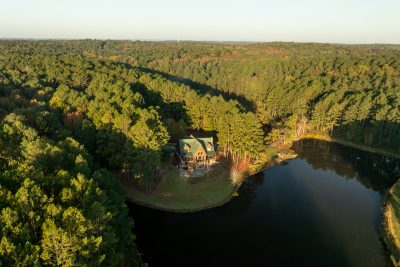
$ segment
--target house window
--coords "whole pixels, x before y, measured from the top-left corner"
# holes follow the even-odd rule
[[[185,144],[183,148],[185,152],[189,152],[190,150],[190,146],[187,144]]]

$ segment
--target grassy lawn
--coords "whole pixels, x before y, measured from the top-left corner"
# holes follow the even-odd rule
[[[386,207],[384,211],[385,221],[387,234],[389,238],[390,242],[389,246],[391,250],[392,254],[392,258],[396,266],[400,266],[400,179],[389,191],[388,193]]]
[[[208,172],[204,177],[192,178],[189,180],[179,175],[179,170],[169,162],[164,162],[161,169],[162,179],[154,191],[150,193],[140,191],[131,186],[127,186],[124,182],[124,188],[128,200],[147,206],[164,210],[182,212],[197,211],[221,205],[230,200],[234,189],[229,178],[229,172],[220,165],[215,166],[213,171]]]

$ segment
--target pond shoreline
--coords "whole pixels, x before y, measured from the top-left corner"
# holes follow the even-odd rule
[[[162,178],[159,183],[152,192],[145,192],[141,191],[136,188],[127,185],[126,181],[119,180],[125,192],[125,198],[127,202],[136,204],[150,208],[169,212],[184,213],[195,212],[216,207],[223,205],[231,200],[232,196],[236,189],[232,184],[229,178],[229,171],[220,164],[216,166],[205,175],[191,180],[180,176],[179,171],[171,162],[167,161],[162,164]]]
[[[286,153],[292,145],[294,141],[298,141],[304,139],[312,139],[335,143],[360,150],[395,158],[400,159],[400,155],[385,151],[381,149],[372,148],[362,145],[357,144],[323,135],[307,135],[294,139],[288,143],[279,147],[274,147],[276,150],[272,156],[272,160],[267,160],[256,165],[250,165],[248,170],[244,175],[243,180],[251,176],[273,167],[284,161],[292,159],[296,157],[294,154]],[[210,204],[192,208],[179,208],[165,207],[162,205],[158,205],[144,201],[139,200],[131,196],[126,195],[126,201],[132,203],[154,209],[170,212],[185,213],[196,212],[221,206],[229,202],[233,198],[232,194],[240,188],[240,185],[234,187],[226,198],[217,202]],[[132,190],[125,187],[126,190]],[[153,193],[145,193],[150,195]]]
[[[394,215],[396,208],[391,204],[390,198],[393,198],[395,193],[391,193],[396,184],[400,184],[400,178],[384,195],[381,208],[381,218],[382,218],[380,235],[386,247],[390,253],[390,258],[395,267],[400,267],[400,247],[396,245],[396,239],[400,239],[400,234],[396,234],[393,230],[393,224],[392,219]],[[369,147],[364,145],[357,144],[343,140],[332,138],[328,136],[320,135],[306,135],[301,139],[313,139],[336,143],[349,147],[372,153],[394,158],[400,159],[400,155],[395,153],[390,152],[382,149]],[[400,213],[400,209],[396,211]]]
[[[359,144],[344,140],[330,137],[331,136],[316,134],[308,134],[306,135],[301,137],[293,140],[291,141],[298,141],[302,139],[312,139],[325,141],[339,144],[344,146],[353,148],[372,153],[381,155],[398,159],[400,159],[400,154],[387,151],[383,149],[371,147],[365,145]]]
[[[328,136],[320,135],[305,135],[300,138],[294,139],[287,144],[280,147],[275,147],[276,151],[272,157],[272,160],[267,160],[256,167],[251,165],[245,174],[243,180],[251,176],[261,172],[266,169],[271,168],[279,164],[284,161],[296,158],[297,155],[292,154],[280,153],[284,151],[287,152],[292,145],[294,141],[298,141],[304,139],[312,139],[335,143],[348,147],[357,149],[368,152],[382,155],[395,158],[400,159],[400,155],[399,155],[379,149],[372,148],[365,146],[338,139],[332,138]],[[164,211],[168,212],[185,213],[196,212],[218,207],[222,206],[232,200],[233,196],[232,194],[237,191],[240,187],[240,185],[232,188],[230,194],[224,199],[214,203],[197,207],[191,208],[178,208],[166,207],[162,205],[158,205],[144,201],[142,201],[127,194],[126,199],[127,202],[150,208]],[[151,192],[146,194],[152,194]]]
[[[154,205],[141,201],[128,197],[126,197],[126,202],[130,203],[149,208],[153,209],[167,212],[180,213],[189,213],[202,211],[222,206],[227,203],[231,201],[232,197],[227,198],[227,199],[215,204],[216,205],[210,205],[202,207],[189,209],[178,209],[168,208],[160,206]],[[233,190],[232,193],[234,192]]]
[[[306,264],[326,262],[325,266],[347,266],[349,257],[355,262],[372,263],[370,266],[391,266],[390,254],[383,241],[384,232],[380,230],[382,197],[385,190],[398,178],[394,166],[400,166],[399,162],[393,159],[386,161],[385,157],[352,149],[338,144],[314,140],[305,140],[293,144],[292,149],[298,154],[298,158],[292,161],[288,160],[273,168],[266,168],[264,172],[246,179],[238,191],[239,195],[227,204],[212,210],[184,214],[172,212],[161,212],[135,205],[128,204],[132,217],[137,220],[138,232],[154,217],[151,229],[158,229],[156,233],[148,229],[138,234],[138,241],[147,257],[160,257],[152,263],[160,263],[165,262],[182,263],[197,253],[192,251],[200,249],[209,243],[209,238],[217,236],[221,244],[214,244],[204,251],[212,254],[213,250],[224,243],[230,252],[238,253],[240,240],[253,240],[257,245],[243,252],[243,256],[239,257],[236,262],[242,263],[259,251],[265,251],[266,255],[270,255],[272,265],[280,266],[281,260],[276,253],[285,253],[286,241],[290,241],[292,245],[289,250],[296,254],[299,250],[299,246],[321,248],[321,253],[315,259],[307,248],[297,255]],[[180,237],[172,243],[187,254],[183,259],[174,259],[173,248],[166,251],[164,247],[176,236]],[[275,244],[265,247],[264,240],[275,241],[278,236],[284,236],[279,246]],[[213,263],[225,264],[235,262],[215,255]],[[192,237],[200,241],[189,250],[185,245]],[[327,255],[332,255],[332,251],[338,256],[332,261],[339,264],[328,264]],[[185,233],[181,235],[176,233],[185,226]],[[298,225],[291,227],[293,220],[299,221]],[[155,247],[151,244],[155,240],[160,240]],[[379,172],[383,174],[382,179],[376,176]],[[261,263],[256,258],[251,263]],[[378,162],[375,168],[370,162]],[[260,255],[260,260],[269,258]],[[236,231],[242,227],[247,231]],[[354,266],[369,266],[356,264]],[[364,227],[359,228],[361,222]],[[150,238],[148,232],[152,233]]]
[[[127,202],[154,209],[169,212],[182,213],[186,213],[197,212],[222,206],[231,201],[234,197],[234,193],[237,192],[240,187],[240,185],[234,186],[228,197],[227,197],[221,201],[207,205],[199,207],[186,209],[184,208],[174,208],[164,207],[160,205],[155,205],[147,202],[141,201],[130,196],[126,196],[126,200]],[[280,152],[289,150],[285,147],[278,150],[276,152],[273,156],[273,161],[266,161],[262,163],[259,167],[252,170],[246,170],[243,179],[244,180],[251,176],[259,173],[267,169],[278,165],[284,161],[292,159],[298,156],[295,154],[280,154]],[[151,194],[150,192],[146,194]],[[254,167],[255,166],[249,166]]]
[[[391,253],[390,258],[395,267],[400,267],[400,244],[399,246],[400,235],[399,228],[396,232],[395,222],[396,212],[400,214],[400,210],[396,206],[400,205],[398,198],[396,188],[400,188],[400,179],[385,193],[383,200],[381,211],[382,216],[381,233],[384,242],[386,247]],[[396,223],[399,224],[399,222]]]
[[[302,139],[312,139],[335,143],[345,146],[376,154],[382,155],[398,159],[400,159],[400,155],[380,149],[368,147],[364,145],[357,144],[323,135],[307,135],[300,138],[296,139],[281,147],[277,148],[272,160],[265,161],[254,169],[246,173],[243,180],[251,176],[273,167],[281,163],[281,162],[295,158],[293,154],[286,157],[281,155],[287,155],[279,152],[288,150],[292,145],[294,141],[298,141]],[[391,230],[390,232],[391,227],[388,227],[389,218],[388,203],[389,193],[389,189],[385,194],[381,209],[382,210],[381,215],[382,221],[381,230],[381,236],[385,245],[391,254],[391,259],[395,266],[400,266],[398,263],[400,259],[400,252],[394,244],[393,239],[396,235]],[[223,200],[210,204],[192,208],[178,208],[164,207],[160,205],[156,205],[126,196],[126,201],[131,203],[150,208],[167,212],[182,213],[189,213],[202,211],[222,206],[231,201],[234,193],[240,188],[240,184],[239,186],[233,187],[229,195]],[[399,183],[400,179],[396,182]]]

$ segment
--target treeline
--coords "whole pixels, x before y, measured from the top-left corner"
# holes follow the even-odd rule
[[[189,87],[153,74],[145,74],[140,77],[139,82],[144,85],[147,91],[156,93],[160,95],[167,111],[167,117],[180,120],[185,119],[192,129],[207,131],[217,133],[218,145],[223,149],[226,156],[231,154],[237,162],[241,158],[246,159],[256,158],[260,152],[264,150],[264,135],[261,122],[254,113],[249,112],[245,112],[238,102],[233,100],[227,101],[221,96],[202,95],[193,90]]]
[[[34,266],[39,265],[68,266],[85,265],[89,266],[114,265],[124,262],[127,253],[133,253],[133,262],[139,264],[140,259],[135,251],[131,229],[131,222],[127,215],[122,192],[117,182],[108,171],[94,168],[91,158],[84,147],[71,137],[56,141],[39,135],[38,131],[29,126],[24,116],[10,113],[0,122],[0,179],[1,183],[0,188],[0,264],[6,266]]]
[[[222,93],[225,99],[233,99],[239,102],[244,109],[255,113],[262,121],[273,129],[269,136],[270,141],[287,141],[301,134],[310,133],[326,134],[352,142],[398,152],[400,147],[399,127],[400,45],[350,45],[271,43],[258,43],[240,44],[236,43],[154,42],[104,41],[83,40],[81,41],[40,41],[36,42],[20,41],[1,42],[0,47],[13,51],[24,51],[28,54],[39,50],[45,53],[68,53],[81,55],[88,57],[104,58],[122,62],[160,72],[165,78],[187,85],[204,95],[217,96]]]
[[[123,192],[114,176],[102,167],[121,166],[126,162],[126,157],[137,157],[138,152],[144,154],[140,160],[152,155],[151,145],[156,146],[168,140],[168,133],[154,110],[145,108],[142,98],[126,87],[127,77],[123,82],[116,80],[113,71],[118,72],[119,66],[87,61],[79,57],[25,56],[9,54],[2,50],[0,68],[0,266],[38,266],[42,265],[67,266],[93,266],[142,265],[139,254],[135,247],[131,220],[128,215]],[[137,161],[132,161],[138,164],[129,168],[142,175],[147,169]],[[127,130],[126,136],[121,134],[124,127],[134,117],[134,123]],[[117,151],[122,143],[131,147]],[[156,131],[155,135],[150,136],[148,131]],[[125,155],[132,148],[133,153]]]
[[[156,169],[160,164],[161,149],[169,141],[169,134],[161,119],[156,107],[146,105],[144,98],[140,93],[133,90],[137,74],[133,71],[111,65],[102,71],[102,63],[94,67],[93,71],[83,69],[91,73],[89,82],[81,89],[63,84],[58,87],[49,102],[50,107],[62,110],[65,124],[74,134],[96,157],[100,162],[113,169],[122,169],[126,174],[128,179],[136,180],[143,186],[150,186],[154,182]]]
[[[157,179],[164,145],[186,136],[189,130],[201,130],[217,136],[220,151],[236,160],[256,158],[265,148],[265,135],[268,142],[285,142],[309,133],[321,133],[398,153],[400,148],[400,46],[353,46],[279,43],[259,44],[173,43],[83,40],[79,41],[0,41],[0,265],[10,266],[19,265],[123,265],[129,257],[131,265],[141,265],[134,243],[130,221],[119,184],[111,173],[122,171],[125,177],[148,189],[153,187]]]
[[[150,74],[133,66],[86,58],[79,55],[67,55],[55,56],[49,51],[49,55],[17,56],[11,53],[7,55],[6,70],[3,74],[5,84],[10,83],[16,87],[25,86],[29,91],[39,87],[41,92],[48,91],[50,97],[43,99],[52,112],[62,117],[64,127],[100,162],[113,169],[123,169],[128,177],[136,178],[145,188],[154,184],[155,174],[160,163],[161,148],[169,141],[172,133],[172,141],[184,137],[186,131],[176,132],[177,128],[187,129],[188,128],[215,132],[218,138],[220,147],[228,154],[234,155],[235,159],[257,157],[258,153],[263,150],[263,133],[260,120],[252,113],[248,112],[236,101],[227,101],[223,98],[202,93],[183,84],[166,79],[157,74]]]
[[[41,42],[27,42],[29,46],[19,46],[20,41],[12,42],[0,42],[4,49],[0,51],[0,257],[0,265],[66,265],[111,266],[124,264],[141,265],[131,229],[132,223],[127,214],[122,189],[111,173],[123,171],[125,177],[145,188],[150,188],[155,184],[159,170],[163,146],[168,142],[185,136],[187,129],[208,131],[217,136],[221,149],[236,160],[243,158],[248,160],[257,156],[264,148],[264,136],[260,119],[253,113],[247,112],[238,102],[207,94],[180,83],[168,80],[157,74],[152,74],[131,65],[86,56],[77,52],[62,52],[42,46]]]
[[[151,62],[146,66],[182,79],[192,80],[204,90],[219,90],[229,97],[243,103],[252,103],[247,108],[256,112],[263,122],[272,126],[273,130],[270,135],[270,141],[285,141],[304,133],[320,133],[358,143],[381,148],[394,152],[400,152],[400,128],[400,57],[399,46],[357,46],[298,44],[286,44],[281,47],[280,53],[272,53],[273,45],[265,45],[266,50],[270,49],[271,53],[267,54],[259,53],[259,58],[232,57],[215,60],[192,61],[178,60],[173,61],[157,60]]]

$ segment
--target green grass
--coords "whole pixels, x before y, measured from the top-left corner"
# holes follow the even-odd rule
[[[396,266],[400,266],[400,180],[395,183],[395,184],[389,191],[386,197],[387,197],[386,202],[386,206],[384,210],[384,218],[385,228],[389,243],[389,247],[392,253],[392,259],[395,265]]]
[[[176,212],[189,212],[202,210],[222,205],[230,200],[235,189],[230,179],[230,172],[220,164],[216,165],[212,171],[208,172],[205,176],[188,179],[180,176],[179,171],[171,162],[170,159],[162,163],[161,170],[162,179],[155,189],[151,192],[144,192],[126,181],[122,181],[127,200],[142,205],[157,209]],[[244,177],[251,175],[273,165],[275,161],[273,160],[279,150],[275,148],[267,147],[264,152],[259,155],[258,159],[253,162],[243,173]],[[121,175],[119,179],[124,179]]]
[[[228,171],[218,164],[213,171],[208,172],[205,176],[191,179],[180,177],[178,169],[169,162],[164,162],[162,166],[162,179],[153,192],[149,193],[140,191],[132,187],[124,186],[127,199],[139,204],[163,210],[179,212],[184,212],[197,211],[221,205],[227,202],[231,199],[234,188],[230,180]]]

